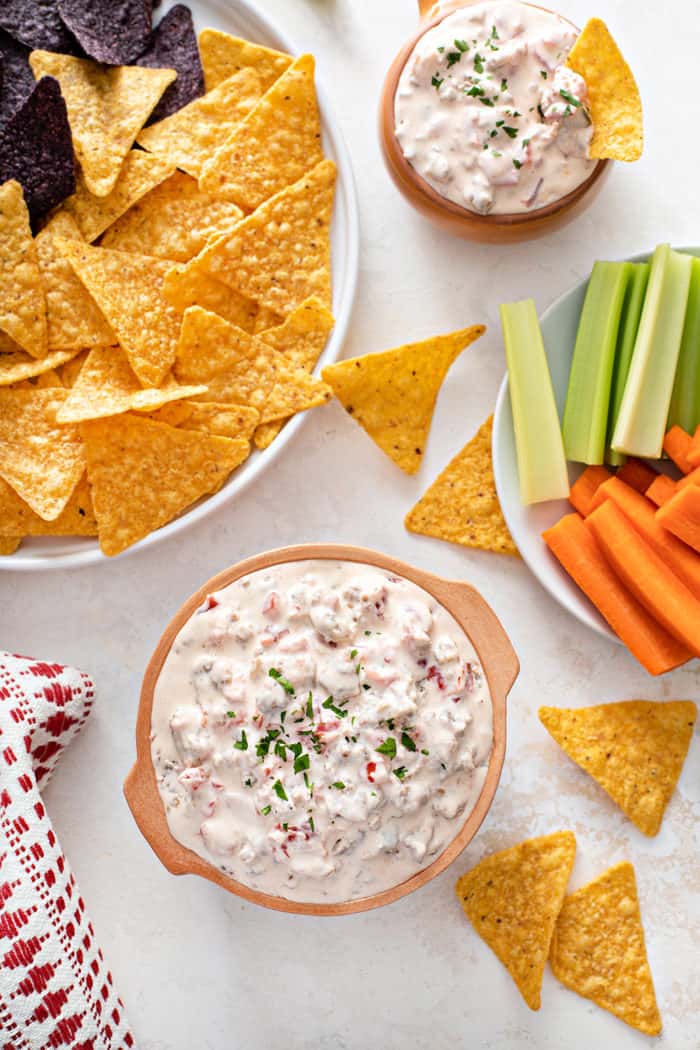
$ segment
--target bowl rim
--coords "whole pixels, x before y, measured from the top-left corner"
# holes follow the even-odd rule
[[[432,17],[422,19],[417,29],[399,51],[388,69],[382,90],[380,106],[380,123],[382,144],[391,169],[404,180],[410,182],[425,204],[456,220],[467,220],[481,225],[485,229],[515,229],[536,221],[543,222],[558,215],[587,196],[610,168],[612,160],[600,159],[587,179],[574,188],[566,195],[542,207],[528,212],[492,213],[485,215],[462,206],[441,195],[417,172],[404,155],[395,133],[393,119],[396,93],[402,71],[419,40],[429,31],[462,8],[477,4],[483,0],[465,0],[459,4]],[[517,0],[525,5],[557,15],[580,33],[580,28],[560,12],[528,0]]]
[[[505,757],[506,739],[506,699],[519,671],[519,661],[506,632],[490,606],[472,585],[462,580],[448,580],[383,553],[358,546],[339,544],[301,544],[267,551],[242,560],[212,577],[182,604],[168,624],[149,661],[144,674],[136,724],[136,760],[124,783],[124,794],[136,824],[160,860],[172,874],[198,874],[238,896],[267,908],[288,913],[329,916],[363,912],[395,901],[416,890],[444,871],[469,844],[486,816],[495,795]],[[391,571],[421,586],[451,613],[473,645],[485,673],[491,696],[493,719],[493,745],[480,794],[456,835],[432,863],[394,886],[371,895],[340,902],[302,902],[258,891],[228,876],[171,836],[158,788],[150,750],[151,718],[155,685],[175,637],[210,592],[217,591],[245,575],[274,565],[307,560],[334,560],[355,562]]]

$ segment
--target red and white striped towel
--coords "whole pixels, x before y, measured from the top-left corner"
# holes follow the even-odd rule
[[[75,669],[0,652],[0,1050],[122,1050],[135,1047],[121,1002],[114,989],[78,887],[45,810],[40,792],[50,777],[63,749],[81,729],[91,709],[95,689],[89,677]]]

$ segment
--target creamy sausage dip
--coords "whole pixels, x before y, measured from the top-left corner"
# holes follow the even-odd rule
[[[368,895],[394,886],[433,861],[455,837],[481,792],[492,744],[492,708],[487,682],[469,639],[446,609],[416,584],[378,568],[356,563],[321,560],[281,564],[249,575],[210,595],[177,635],[155,686],[152,716],[152,760],[172,836],[226,874],[257,890],[303,902],[337,902]]]
[[[479,214],[520,213],[538,209],[567,195],[591,175],[597,162],[587,157],[592,132],[586,82],[563,64],[579,32],[558,14],[517,2],[487,2],[459,9],[421,37],[402,70],[395,97],[395,132],[403,154],[419,175],[441,196]]]

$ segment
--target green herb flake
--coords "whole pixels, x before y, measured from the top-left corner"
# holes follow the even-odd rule
[[[295,758],[294,765],[294,772],[299,773],[309,769],[310,763],[310,758],[308,754],[302,754]]]
[[[332,782],[331,787],[340,790],[344,790],[346,786],[344,782],[340,781],[337,781],[333,783]]]
[[[548,79],[548,75],[547,71],[543,70],[540,70],[540,75],[542,79],[547,80]]]
[[[243,751],[248,750],[248,742],[245,730],[242,730],[240,739],[233,744],[234,748]]]
[[[291,744],[287,744],[288,749],[293,753],[296,758],[301,754],[302,750],[302,745],[299,741]]]
[[[278,778],[273,785],[273,789],[279,798],[284,801],[288,801],[288,797],[284,788],[280,780]]]
[[[401,737],[401,743],[404,748],[411,752],[415,752],[417,749],[415,742],[409,734],[405,731],[403,731]]]
[[[460,61],[462,57],[462,53],[458,51],[454,51],[447,54],[447,65],[448,69]]]
[[[484,58],[477,53],[474,57],[473,63],[475,71],[479,74],[483,74],[484,70]]]
[[[251,777],[247,777],[244,782],[245,786],[248,787],[252,787],[253,783]]]
[[[309,719],[313,719],[314,712],[313,711],[313,697],[311,692],[309,692],[305,712],[306,710],[306,715]]]
[[[367,683],[363,683],[362,686],[363,690],[368,691],[370,690],[371,686]]]
[[[507,126],[503,126],[503,131],[512,139],[516,138],[518,133],[518,129]]]
[[[426,755],[424,756],[429,756],[430,753],[428,749],[421,749],[421,754]]]
[[[233,711],[227,711],[226,713],[226,717],[229,718],[234,718],[237,714]]]
[[[283,677],[282,673],[277,668],[270,668],[268,672],[268,676],[276,681],[284,690],[288,695],[295,695],[295,689],[289,681]]]
[[[469,97],[474,97],[478,98],[484,96],[484,90],[477,85],[473,85],[470,89],[465,92]]]
[[[261,814],[266,816],[267,815],[271,812],[271,805],[267,805],[261,810]]]
[[[314,820],[312,816],[310,816],[308,820],[308,823],[312,833],[315,832],[315,827]]]
[[[480,97],[479,100],[482,105],[489,107],[494,107],[494,102],[492,99],[485,97]]]
[[[285,822],[281,824],[282,828],[285,832],[288,831],[288,826],[289,828],[288,822]]]
[[[406,775],[407,775],[407,771],[406,767],[402,766],[391,771],[399,780],[403,780]]]
[[[439,53],[443,53],[445,50],[445,46],[439,46],[436,49]]]
[[[519,170],[523,167],[522,162],[514,158],[512,162],[514,167],[518,170]]]
[[[456,49],[462,53],[464,53],[469,50],[469,45],[466,40],[460,39],[454,39],[453,43]]]
[[[396,740],[392,737],[387,737],[380,746],[376,748],[376,752],[387,756],[391,758],[395,758],[397,749]]]
[[[577,99],[570,93],[564,89],[560,89],[559,93],[562,98],[568,103],[576,108],[581,108],[581,102]]]
[[[339,717],[346,717],[347,712],[334,704],[333,697],[329,696],[322,704],[322,708],[330,710],[334,713]]]
[[[441,78],[437,73],[432,76],[431,81],[431,85],[438,91],[444,80],[444,78]]]
[[[501,89],[500,87],[501,92],[503,92],[507,91],[508,85],[507,79],[503,78],[502,77],[501,84]]]

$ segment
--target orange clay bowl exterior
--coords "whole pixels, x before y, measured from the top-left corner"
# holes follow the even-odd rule
[[[455,236],[481,243],[506,244],[540,237],[570,222],[596,198],[611,168],[611,161],[601,160],[587,179],[566,196],[542,208],[522,213],[480,215],[444,198],[419,175],[404,156],[394,130],[394,99],[401,73],[417,42],[424,34],[458,9],[480,1],[474,0],[447,6],[436,15],[430,13],[435,4],[419,0],[419,8],[422,18],[418,29],[397,55],[386,76],[381,97],[379,117],[380,141],[387,169],[397,187],[410,204],[431,221]]]
[[[367,548],[332,544],[307,544],[270,551],[247,559],[213,577],[182,605],[162,636],[146,670],[143,681],[136,730],[137,760],[126,780],[124,792],[136,824],[165,867],[174,875],[197,874],[247,900],[274,910],[300,914],[329,916],[361,912],[394,902],[421,887],[446,869],[471,841],[486,816],[496,792],[504,760],[506,741],[506,699],[519,671],[519,661],[502,626],[488,604],[472,586],[462,581],[449,581]],[[260,892],[227,876],[197,854],[183,846],[170,834],[151,759],[150,738],[154,689],[162,667],[177,634],[209,594],[223,588],[247,574],[282,563],[326,558],[375,566],[404,577],[426,590],[450,612],[473,644],[488,681],[493,709],[493,745],[485,779],[479,799],[455,838],[431,864],[399,884],[377,894],[338,903],[302,903]]]

